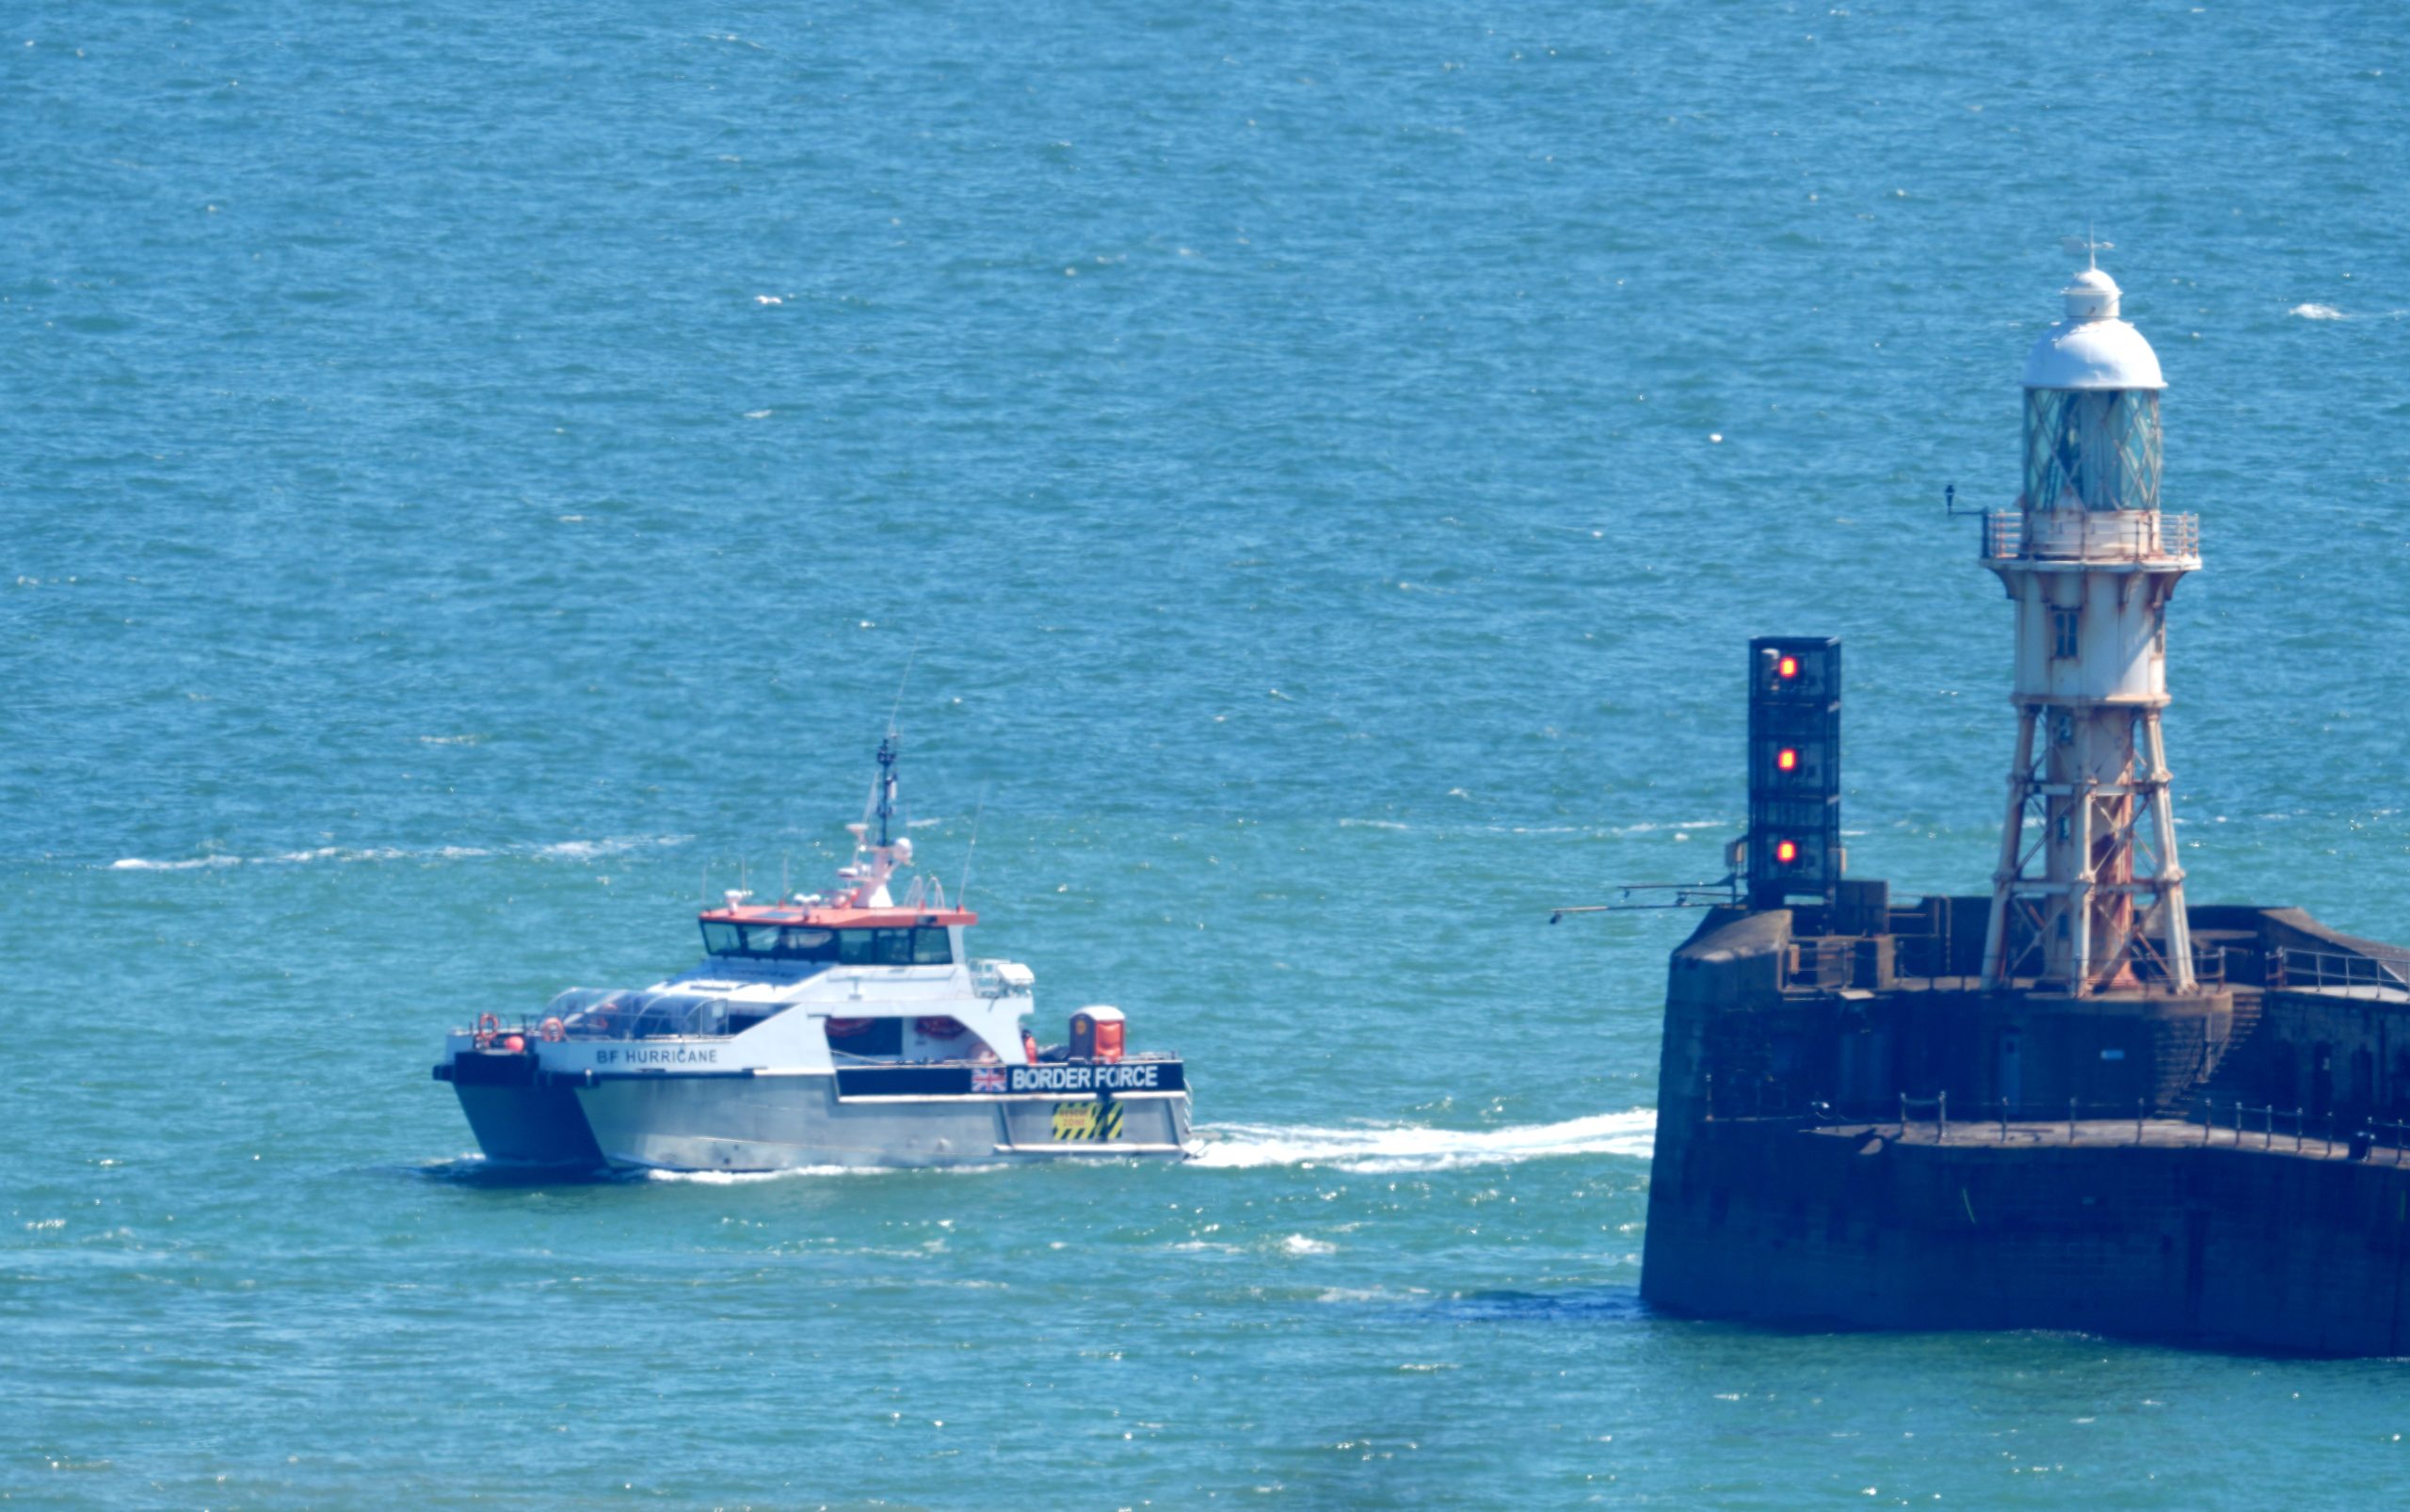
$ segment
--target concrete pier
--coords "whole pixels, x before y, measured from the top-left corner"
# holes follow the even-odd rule
[[[1904,1328],[2069,1328],[2161,1340],[2338,1355],[2410,1354],[2410,1058],[2395,1061],[2390,1047],[2410,1044],[2410,999],[2379,982],[2400,953],[2327,931],[2296,910],[2210,909],[2225,982],[2098,998],[2082,1006],[2016,984],[1988,992],[1962,980],[1947,929],[1910,937],[1833,933],[1834,926],[1972,917],[1984,899],[1938,899],[1874,915],[1859,909],[1718,909],[1673,958],[1642,1292],[1667,1311],[1805,1326]],[[1955,945],[1971,957],[1982,936],[1970,930]],[[1901,959],[1937,974],[1902,975]]]

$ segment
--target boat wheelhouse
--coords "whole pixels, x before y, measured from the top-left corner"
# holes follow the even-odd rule
[[[506,1028],[493,1014],[451,1036],[434,1076],[452,1085],[488,1159],[527,1166],[740,1171],[817,1166],[934,1166],[1099,1155],[1178,1157],[1186,1154],[1191,1115],[1182,1062],[1176,1055],[1129,1054],[1119,1009],[1093,1005],[1072,1015],[1066,1043],[1042,1052],[1024,1023],[1034,1009],[1034,974],[1020,962],[970,957],[966,936],[979,919],[924,876],[895,898],[890,885],[914,859],[910,839],[893,835],[895,748],[883,741],[871,815],[851,828],[857,846],[833,893],[759,903],[738,891],[698,917],[706,956],[688,972],[641,989],[570,988],[536,1015]]]

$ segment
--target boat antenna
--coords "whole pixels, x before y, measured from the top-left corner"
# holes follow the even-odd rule
[[[910,649],[891,712],[886,732],[879,746],[876,758],[880,771],[875,788],[874,807],[878,825],[878,845],[883,847],[891,844],[891,826],[893,815],[896,786],[893,770],[900,744],[897,726],[901,706],[917,655],[916,639]]]
[[[898,752],[898,740],[892,729],[878,746],[876,757],[879,768],[876,808],[878,829],[877,844],[883,848],[891,844],[890,831],[893,815],[896,786],[894,766]]]
[[[974,813],[974,821],[955,902],[956,910],[966,910],[972,862],[975,858],[975,846],[988,792],[983,789],[980,802]]]
[[[888,724],[888,733],[892,736],[896,732],[901,705],[917,655],[917,640],[915,640],[908,653],[907,664],[901,678]]]

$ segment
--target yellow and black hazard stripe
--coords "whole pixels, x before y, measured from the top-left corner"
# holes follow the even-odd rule
[[[1123,1107],[1118,1102],[1056,1103],[1052,1109],[1052,1136],[1056,1141],[1086,1141],[1102,1142],[1117,1140],[1122,1131]]]

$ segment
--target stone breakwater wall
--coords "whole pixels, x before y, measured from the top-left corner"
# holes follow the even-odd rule
[[[2337,935],[2292,909],[2201,909],[2225,971],[2191,990],[2155,986],[2077,999],[2020,982],[1987,990],[1968,973],[1971,900],[1942,899],[1894,909],[1878,894],[1852,909],[1715,909],[1674,957],[1669,973],[1642,1294],[1668,1311],[1799,1325],[1906,1328],[2073,1328],[2140,1337],[2339,1355],[2410,1354],[2402,1298],[2410,1270],[2410,1126],[2384,1122],[2410,1091],[2410,993],[2399,989],[2392,948]],[[2351,1160],[2352,1134],[2372,1127],[2386,1147]],[[2257,1110],[2238,1134],[2236,1104]]]
[[[2205,1148],[2199,1125],[2154,1123],[2137,1146],[2132,1125],[2081,1125],[2075,1140],[2047,1125],[2013,1126],[2009,1144],[1979,1129],[1936,1145],[1932,1127],[1812,1129],[1744,1121],[1698,1124],[1668,1152],[1662,1137],[1646,1241],[1643,1295],[1666,1311],[1796,1325],[1899,1328],[2070,1328],[2132,1337],[2334,1355],[2410,1355],[2410,1167],[2331,1155],[2314,1135],[2301,1155],[2280,1134],[2267,1151],[2220,1133]]]

